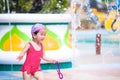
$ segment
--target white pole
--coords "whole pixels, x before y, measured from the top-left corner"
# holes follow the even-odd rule
[[[11,27],[10,24],[11,26],[10,19],[10,6],[9,8],[10,4],[9,6],[9,0],[7,0],[7,7],[9,18],[9,27]],[[12,42],[11,33],[11,29],[10,31],[10,35],[9,33],[10,39],[10,54],[12,54]],[[11,64],[11,73],[13,70],[13,64]],[[11,79],[12,80],[13,80],[12,76]]]
[[[9,26],[10,27],[11,27],[10,24],[11,26],[10,19],[10,10],[9,5],[10,7],[9,2],[9,0],[7,0],[7,6],[8,12],[9,18],[8,16],[9,20],[8,18],[9,22],[8,20]],[[11,44],[12,40],[11,35],[11,30],[9,35],[10,37],[10,53],[12,50],[12,42]]]

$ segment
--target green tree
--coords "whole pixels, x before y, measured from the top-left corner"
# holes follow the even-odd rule
[[[69,0],[50,0],[46,1],[42,9],[41,11],[40,9],[40,13],[61,13],[65,11],[65,10],[68,6],[68,4]]]
[[[5,6],[3,0],[0,0],[0,13],[3,13],[4,7]]]
[[[68,6],[68,4],[69,0],[8,0],[9,2],[10,14],[11,12],[20,13],[61,13],[65,11],[65,10]],[[0,13],[7,13],[8,11],[8,6],[7,8],[8,4],[7,6],[7,0],[0,0]]]
[[[11,6],[10,6],[10,9],[12,11],[14,10],[16,13],[28,13],[32,7],[33,0],[11,0]],[[14,5],[13,4],[14,4]],[[13,6],[12,5],[13,5]]]

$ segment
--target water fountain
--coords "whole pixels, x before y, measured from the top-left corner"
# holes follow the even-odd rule
[[[80,61],[80,57],[82,59],[84,57],[89,56],[87,57],[96,56],[93,59],[97,57],[98,57],[96,52],[96,35],[99,34],[101,35],[101,47],[99,51],[99,56],[101,60],[102,61],[97,63],[99,64],[103,67],[105,67],[107,64],[105,60],[106,55],[112,56],[115,55],[119,55],[119,52],[116,51],[119,51],[119,37],[118,39],[119,34],[115,34],[108,31],[103,28],[101,28],[101,23],[99,21],[98,16],[97,16],[93,13],[91,8],[90,7],[89,0],[72,0],[71,6],[72,8],[72,12],[71,14],[73,18],[72,23],[72,32],[73,48],[73,52],[75,56],[75,58],[73,60],[73,67],[78,68],[76,67],[81,68],[82,68],[80,64],[79,65]],[[91,24],[93,24],[91,30],[90,28],[86,28],[86,26],[90,27]],[[85,24],[88,23],[87,25]],[[77,54],[77,58],[76,56]]]

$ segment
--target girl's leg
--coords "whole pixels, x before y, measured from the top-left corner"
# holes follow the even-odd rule
[[[42,71],[39,71],[35,72],[35,73],[33,77],[37,79],[38,80],[44,80],[43,74]]]
[[[31,80],[32,79],[32,75],[31,74],[27,74],[27,71],[26,71],[24,72],[23,73],[23,80]]]

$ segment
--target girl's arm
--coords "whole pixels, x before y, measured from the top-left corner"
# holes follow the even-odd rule
[[[44,51],[43,54],[43,55],[42,59],[48,62],[55,64],[57,61],[49,58],[45,55]]]
[[[21,60],[30,47],[29,43],[27,43],[23,49],[22,51],[17,58],[19,61]]]

